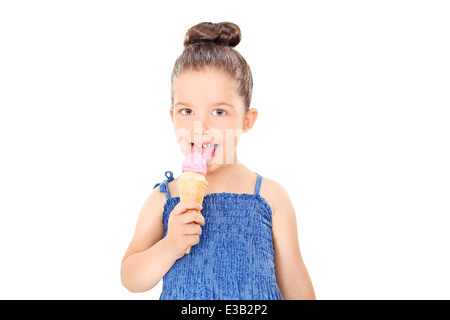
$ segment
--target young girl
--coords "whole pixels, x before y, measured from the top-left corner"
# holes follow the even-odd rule
[[[157,185],[144,204],[139,215],[135,233],[122,261],[121,276],[123,285],[129,290],[135,292],[147,291],[163,279],[162,299],[315,299],[313,287],[300,253],[297,235],[295,212],[289,197],[281,185],[250,170],[238,161],[236,149],[240,134],[249,131],[255,123],[258,113],[256,109],[250,107],[253,83],[250,69],[243,57],[233,48],[240,42],[241,34],[238,26],[228,22],[216,23],[201,23],[189,29],[184,40],[184,51],[176,61],[172,75],[172,103],[170,114],[181,150],[186,155],[196,149],[208,160],[206,179],[208,183],[207,192],[202,205],[192,201],[180,201],[176,180],[170,171],[165,172],[167,179]],[[186,254],[186,249],[192,246],[190,253]]]

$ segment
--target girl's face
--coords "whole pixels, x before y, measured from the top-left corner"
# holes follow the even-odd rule
[[[216,164],[237,164],[236,148],[241,134],[251,129],[257,116],[257,111],[253,108],[246,112],[243,104],[243,100],[237,92],[238,84],[228,73],[213,69],[206,69],[201,71],[185,71],[179,75],[174,84],[174,105],[170,112],[174,126],[176,137],[183,153],[187,155],[193,151],[202,152],[209,165]]]

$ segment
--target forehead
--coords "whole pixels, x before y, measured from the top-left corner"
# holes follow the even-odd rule
[[[237,90],[238,84],[228,73],[220,70],[211,69],[198,70],[200,71],[190,70],[185,70],[178,76],[174,83],[174,104],[178,101],[182,101],[194,104],[207,104],[213,101],[220,101],[232,103],[237,101],[239,98]]]

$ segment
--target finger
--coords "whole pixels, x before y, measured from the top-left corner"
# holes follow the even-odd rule
[[[200,211],[199,213],[196,214],[194,218],[194,221],[199,224],[203,226],[205,225],[205,219],[203,215],[202,215]]]
[[[200,242],[200,238],[199,235],[188,235],[185,237],[188,237],[189,241],[189,246],[192,246],[198,244]]]
[[[189,224],[184,227],[184,234],[187,235],[196,235],[200,236],[202,234],[202,230],[200,225],[195,223],[191,223],[193,224]]]
[[[200,211],[202,208],[201,204],[191,200],[183,200],[185,201],[181,201],[173,210],[175,214],[180,214],[184,213],[188,210],[195,210]]]
[[[179,203],[185,208],[188,209],[196,210],[198,211],[202,210],[202,205],[199,203],[192,200],[184,200]]]
[[[182,223],[196,223],[201,225],[205,225],[205,220],[201,213],[199,211],[193,210],[188,210],[187,212],[180,217]]]
[[[199,212],[195,214],[194,218],[194,222],[202,226],[206,225],[205,224],[205,219],[203,215],[202,216],[201,212]]]

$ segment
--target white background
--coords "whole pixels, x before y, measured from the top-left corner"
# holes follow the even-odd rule
[[[120,262],[134,231],[137,215],[155,183],[163,181],[165,169],[178,175],[183,157],[176,143],[169,115],[170,97],[170,74],[188,28],[202,21],[232,21],[240,26],[243,38],[237,48],[251,65],[254,78],[253,106],[261,111],[254,129],[242,137],[238,150],[241,162],[252,170],[281,183],[289,193],[296,210],[301,250],[319,299],[450,299],[449,215],[450,211],[450,9],[447,1],[157,1],[4,1],[0,2],[0,299],[158,299],[162,284],[143,294],[129,293],[120,283]]]

